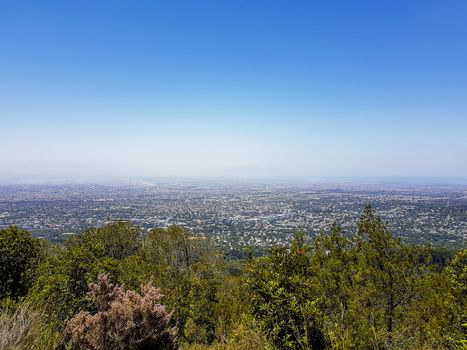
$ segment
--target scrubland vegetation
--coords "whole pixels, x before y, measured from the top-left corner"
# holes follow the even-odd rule
[[[43,350],[122,350],[181,349],[185,350],[350,349],[463,349],[467,348],[465,329],[462,325],[467,322],[467,249],[460,250],[448,259],[444,253],[427,246],[405,244],[391,234],[386,225],[370,208],[366,206],[358,222],[356,233],[345,232],[336,224],[311,241],[298,231],[290,247],[275,247],[265,256],[256,256],[253,250],[246,252],[244,260],[228,260],[208,239],[193,235],[178,226],[152,230],[147,234],[129,222],[114,222],[99,228],[90,229],[71,237],[61,246],[31,237],[30,233],[13,226],[0,231],[0,350],[38,349]]]

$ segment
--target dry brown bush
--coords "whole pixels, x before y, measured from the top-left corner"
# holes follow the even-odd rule
[[[160,304],[163,294],[149,282],[142,290],[142,295],[132,291],[126,291],[123,287],[110,284],[106,275],[99,275],[97,283],[90,284],[90,295],[98,311],[94,315],[87,312],[81,312],[72,318],[66,325],[64,332],[64,342],[60,349],[85,350],[172,350],[178,349],[176,337],[178,329],[170,326],[172,314],[167,312],[164,306]]]
[[[0,350],[15,350],[24,349],[34,336],[34,332],[38,325],[39,321],[39,316],[26,305],[24,303],[13,311],[9,310],[3,310],[0,314]]]

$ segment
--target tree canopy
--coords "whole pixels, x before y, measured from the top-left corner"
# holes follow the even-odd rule
[[[190,350],[352,349],[359,350],[432,349],[461,349],[467,340],[463,324],[467,323],[467,249],[446,253],[439,249],[434,255],[431,246],[406,243],[391,234],[390,223],[386,223],[367,205],[355,226],[355,231],[347,232],[336,223],[313,238],[298,231],[289,245],[272,247],[267,254],[255,258],[253,249],[244,259],[231,260],[205,236],[195,235],[181,227],[156,228],[147,232],[129,222],[118,221],[96,228],[88,229],[70,238],[62,245],[51,245],[31,237],[30,233],[15,226],[0,230],[0,324],[3,330],[13,330],[17,336],[4,336],[6,348],[51,350],[62,349],[162,349],[162,338],[169,349],[179,348]]]

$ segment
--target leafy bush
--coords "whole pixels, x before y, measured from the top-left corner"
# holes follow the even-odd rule
[[[247,322],[244,322],[239,324],[231,330],[227,339],[222,342],[209,345],[199,344],[185,345],[181,348],[184,350],[271,350],[272,348],[266,339],[265,336],[257,332],[253,326]]]
[[[171,226],[165,229],[160,228],[151,230],[144,241],[141,253],[142,260],[151,267],[152,273],[156,276],[158,285],[164,291],[170,291],[165,302],[175,310],[174,316],[179,327],[181,338],[190,342],[210,344],[216,340],[216,325],[220,317],[219,312],[219,294],[222,289],[225,278],[223,255],[213,247],[208,239],[190,234],[186,229],[176,226]],[[140,269],[144,271],[144,266],[133,259],[132,263],[137,263]],[[227,312],[229,308],[223,305],[223,313]]]
[[[117,280],[119,273],[121,260],[116,257],[123,259],[128,255],[135,253],[140,244],[139,236],[140,230],[131,224],[124,222],[114,222],[99,228],[89,229],[78,235],[70,237],[65,244],[50,252],[48,258],[40,264],[37,270],[37,277],[27,297],[28,301],[45,309],[50,323],[53,323],[57,330],[61,329],[64,320],[68,319],[82,310],[92,311],[92,304],[88,296],[88,284],[96,279],[100,273],[107,273]]]
[[[0,299],[7,297],[17,298],[24,295],[27,291],[27,283],[26,272],[30,266],[36,255],[36,251],[35,242],[30,233],[15,226],[11,226],[0,230]]]
[[[90,284],[91,298],[98,311],[94,315],[87,312],[81,312],[67,322],[64,332],[64,343],[61,349],[86,350],[169,350],[178,348],[176,338],[178,330],[174,327],[170,326],[172,314],[167,312],[164,306],[160,304],[162,293],[150,283],[142,288],[142,295],[132,291],[126,291],[123,287],[110,284],[107,275],[99,275],[97,283]]]
[[[276,247],[271,251],[271,255],[251,262],[246,268],[247,280],[247,285],[250,291],[250,304],[252,313],[260,328],[277,349],[325,349],[325,341],[319,321],[319,313],[317,308],[311,276],[311,271],[310,247],[305,243],[304,234],[299,232],[295,237],[290,249]]]

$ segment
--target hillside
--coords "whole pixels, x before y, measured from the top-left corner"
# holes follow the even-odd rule
[[[246,250],[244,260],[230,260],[205,237],[193,235],[178,226],[151,230],[147,235],[138,227],[128,222],[114,222],[98,228],[91,228],[68,238],[64,244],[56,245],[31,237],[31,233],[13,226],[0,231],[1,291],[0,349],[177,349],[358,349],[457,349],[464,336],[462,323],[466,322],[467,298],[467,249],[450,256],[449,252],[437,252],[428,246],[406,244],[391,234],[383,222],[368,205],[357,222],[358,232],[350,237],[336,224],[312,240],[299,231],[289,247],[273,247],[266,256],[256,257],[254,249]]]

